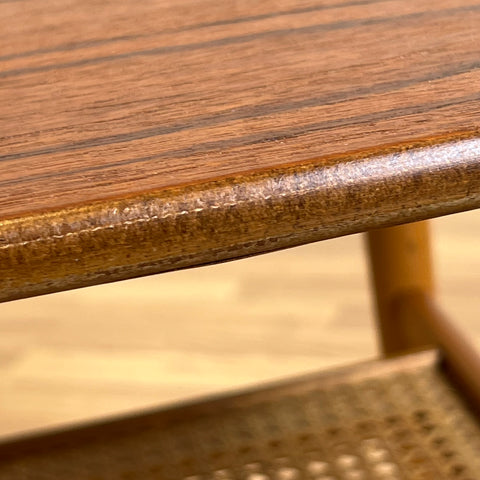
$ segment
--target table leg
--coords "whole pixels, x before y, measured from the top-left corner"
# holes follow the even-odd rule
[[[397,304],[396,299],[410,292],[420,292],[430,297],[433,293],[433,280],[431,254],[429,240],[429,225],[426,221],[370,231],[366,234],[371,271],[371,276],[376,302],[376,312],[378,329],[382,350],[385,356],[392,356],[403,352],[407,350],[419,348],[435,343],[430,332],[424,323],[413,318],[399,320],[395,310]]]

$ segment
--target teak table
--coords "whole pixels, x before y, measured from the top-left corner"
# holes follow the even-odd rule
[[[259,480],[480,479],[480,429],[476,419],[480,404],[480,363],[476,352],[433,303],[426,219],[480,207],[480,4],[471,0],[215,0],[103,0],[0,0],[0,300],[4,301],[233,259],[367,230],[377,302],[379,330],[385,359],[251,392],[30,438],[15,438],[0,445],[0,480],[35,479],[103,480],[118,479]]]

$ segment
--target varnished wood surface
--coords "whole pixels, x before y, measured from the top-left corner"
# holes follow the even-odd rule
[[[480,206],[480,63],[480,6],[471,0],[408,1],[348,0],[334,2],[281,0],[258,2],[177,1],[121,2],[19,0],[1,3],[0,18],[0,301],[235,258],[374,228],[451,213]]]
[[[376,356],[373,314],[363,242],[360,236],[350,236],[235,262],[0,304],[0,435],[119,414],[207,394],[226,391],[258,383],[359,361]],[[480,281],[480,212],[476,211],[433,220],[434,269],[438,298],[450,317],[480,347],[478,286]]]
[[[1,193],[0,218],[209,179],[284,164],[446,134],[479,129],[480,6],[473,0],[403,1],[354,0],[334,1],[307,0],[233,1],[195,0],[138,2],[134,0],[97,2],[92,0],[46,1],[23,0],[3,3],[0,12],[0,102],[2,109],[0,128]]]

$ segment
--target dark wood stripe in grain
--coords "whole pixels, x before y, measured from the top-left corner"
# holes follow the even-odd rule
[[[0,55],[0,62],[4,62],[12,60],[19,59],[41,55],[79,50],[91,47],[110,44],[125,41],[130,41],[139,38],[139,35],[124,35],[115,37],[100,39],[94,39],[86,40],[81,42],[64,44],[49,48],[37,49],[31,50],[5,55]]]
[[[197,42],[188,44],[167,46],[151,49],[110,55],[54,64],[0,71],[0,78],[8,78],[37,73],[44,73],[59,70],[94,65],[140,57],[161,56],[214,48],[257,41],[267,37],[289,35],[305,35],[360,27],[364,28],[387,23],[398,23],[404,21],[421,20],[428,17],[430,19],[462,13],[466,13],[480,10],[480,4],[471,5],[434,11],[427,11],[391,17],[363,19],[323,24],[311,25],[298,28],[271,30],[250,34],[229,37],[203,42]]]
[[[123,143],[206,127],[218,125],[228,122],[261,117],[305,108],[338,103],[364,96],[390,92],[427,82],[446,78],[474,71],[480,69],[480,61],[467,64],[461,64],[447,67],[438,71],[430,72],[419,77],[373,85],[365,88],[316,97],[285,103],[276,103],[248,106],[233,111],[229,110],[219,112],[213,116],[199,116],[190,119],[188,123],[160,127],[96,138],[35,150],[0,156],[0,163],[56,153],[68,152],[101,146]],[[268,135],[255,135],[195,145],[192,151],[199,152],[219,148],[225,148],[296,136],[303,133],[325,129],[345,126],[353,123],[358,124],[366,123],[379,119],[387,119],[424,112],[453,105],[479,100],[480,92],[475,92],[468,96],[464,96],[452,101],[438,101],[412,107],[401,108],[378,112],[373,115],[361,115],[339,120],[320,122],[286,130],[268,132]],[[143,157],[147,159],[182,157],[186,154],[186,150],[165,151],[162,155]],[[103,164],[101,169],[118,165],[142,162],[142,158]],[[90,169],[76,169],[67,173],[73,175]],[[24,181],[32,181],[36,178],[50,178],[46,177],[26,177]],[[0,186],[9,184],[0,181]]]
[[[147,195],[5,221],[0,224],[0,300],[6,300],[165,271],[226,260],[375,228],[447,214],[480,206],[480,140],[469,132],[457,137],[431,140],[374,151],[357,152],[347,156],[323,159],[313,163],[293,166],[160,191]]]
[[[197,144],[191,148],[166,151],[160,155],[155,155],[125,160],[121,162],[109,163],[97,166],[74,169],[65,172],[62,176],[70,176],[103,170],[117,166],[148,162],[153,160],[182,158],[193,153],[207,153],[211,151],[227,149],[234,147],[272,142],[305,135],[311,132],[353,125],[368,124],[378,119],[390,119],[432,111],[455,105],[476,101],[480,101],[480,92],[471,95],[459,98],[454,101],[438,101],[412,107],[399,108],[374,114],[360,115],[345,119],[321,122],[285,129],[235,138]],[[25,176],[22,182],[27,183],[55,177],[58,173]],[[103,143],[88,143],[77,149],[105,144],[106,145],[116,143],[112,141]],[[0,187],[11,185],[14,181],[0,182]],[[53,153],[57,151],[53,149],[49,152],[42,152],[41,154]],[[134,136],[122,141],[135,140]]]
[[[56,53],[64,51],[73,51],[93,46],[102,45],[124,41],[130,41],[142,38],[168,33],[175,33],[213,27],[230,25],[274,18],[282,16],[286,16],[304,13],[311,13],[330,9],[347,8],[353,6],[358,6],[367,5],[384,2],[386,0],[354,0],[348,2],[325,4],[303,8],[296,8],[288,10],[256,15],[238,17],[210,22],[203,22],[179,28],[166,28],[160,31],[136,35],[127,35],[109,38],[96,39],[92,39],[81,42],[75,43],[64,44],[49,48],[32,50],[8,55],[0,55],[0,61],[4,61],[51,53]]]

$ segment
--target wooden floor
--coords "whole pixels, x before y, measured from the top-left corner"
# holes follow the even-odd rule
[[[371,357],[376,354],[362,238],[358,235],[222,265],[174,273],[14,302],[0,305],[0,436],[163,404],[207,393],[221,391]],[[446,310],[465,327],[480,347],[480,323],[477,319],[480,278],[480,212],[471,212],[437,220],[433,223],[439,292]]]

